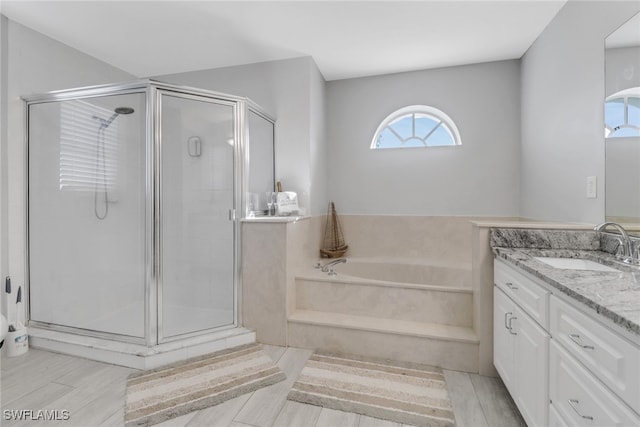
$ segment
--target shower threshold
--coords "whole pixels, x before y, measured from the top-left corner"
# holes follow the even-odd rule
[[[255,331],[240,327],[223,330],[161,344],[150,347],[145,345],[128,343],[41,328],[31,325],[28,329],[31,347],[90,359],[103,362],[137,369],[146,370],[209,353],[237,346],[256,342]]]

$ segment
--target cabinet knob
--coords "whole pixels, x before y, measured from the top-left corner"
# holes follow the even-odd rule
[[[509,289],[513,290],[517,290],[518,288],[517,286],[510,282],[506,282],[505,284]]]

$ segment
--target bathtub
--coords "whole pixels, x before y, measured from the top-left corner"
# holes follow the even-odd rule
[[[471,272],[469,267],[465,265],[458,267],[439,265],[434,263],[398,262],[370,259],[347,259],[347,263],[339,264],[332,267],[337,274],[336,279],[340,279],[346,276],[353,279],[362,279],[369,281],[384,282],[388,284],[398,284],[428,286],[432,287],[458,289],[471,289]]]
[[[307,310],[419,322],[425,322],[464,327],[471,327],[473,311],[472,301],[471,270],[469,265],[454,266],[423,262],[361,258],[347,258],[347,262],[333,266],[336,275],[331,275],[318,269],[311,268],[296,277],[296,309]],[[325,258],[320,264],[328,263]]]

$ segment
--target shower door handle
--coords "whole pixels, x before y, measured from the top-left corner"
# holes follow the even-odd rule
[[[201,139],[197,136],[192,136],[190,137],[189,137],[187,142],[188,148],[188,153],[190,157],[200,157],[202,153],[202,144]]]

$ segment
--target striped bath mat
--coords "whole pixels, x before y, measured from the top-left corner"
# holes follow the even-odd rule
[[[315,353],[311,356],[289,394],[288,399],[300,402],[418,426],[455,426],[453,410],[448,395],[444,377],[440,369],[428,366],[376,360],[354,356],[339,356]]]
[[[220,403],[285,379],[285,375],[274,363],[258,344],[249,344],[199,357],[153,370],[132,374],[127,381],[125,413],[126,426],[151,425]]]

